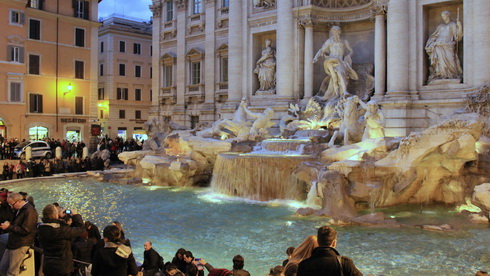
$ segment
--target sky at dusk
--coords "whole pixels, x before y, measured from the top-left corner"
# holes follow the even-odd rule
[[[153,2],[150,0],[103,0],[98,4],[99,10],[99,17],[107,17],[114,13],[116,14],[143,20],[144,21],[149,21],[152,14],[149,9],[149,5]]]

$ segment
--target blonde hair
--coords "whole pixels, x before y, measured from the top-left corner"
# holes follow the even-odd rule
[[[319,246],[316,235],[310,235],[297,247],[294,250],[287,264],[284,268],[284,272],[286,272],[290,266],[297,266],[301,261],[310,257],[311,257],[313,250]]]

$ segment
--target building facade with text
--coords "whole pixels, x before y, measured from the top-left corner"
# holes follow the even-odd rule
[[[27,0],[0,0],[0,12],[4,21],[0,25],[0,62],[0,134],[5,137],[32,140],[47,138],[66,139],[73,141],[88,141],[91,135],[89,126],[96,123],[97,79],[97,31],[100,24],[97,22],[98,0],[83,1]]]

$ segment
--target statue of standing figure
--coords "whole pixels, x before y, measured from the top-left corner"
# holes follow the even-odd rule
[[[350,94],[347,91],[348,79],[358,80],[358,75],[352,68],[352,60],[351,58],[353,51],[348,41],[341,38],[341,30],[339,26],[333,26],[330,31],[329,37],[316,54],[312,63],[316,63],[321,56],[325,58],[324,64],[324,69],[327,75],[327,78],[330,78],[327,89],[323,97],[323,100],[337,99],[344,95]]]
[[[383,114],[379,108],[378,103],[374,100],[372,100],[367,103],[367,111],[364,116],[365,122],[365,127],[364,132],[362,137],[362,141],[372,138],[376,138],[385,137],[384,131],[385,123],[385,118]]]
[[[451,21],[451,15],[449,11],[443,11],[441,15],[444,22],[438,26],[436,30],[429,38],[426,44],[425,49],[430,59],[429,75],[428,82],[437,79],[461,79],[463,73],[458,56],[457,49],[458,51],[457,43],[462,40],[463,35],[463,31],[461,23],[458,17],[456,21]]]
[[[272,42],[270,39],[266,39],[265,44],[266,42],[266,47],[262,51],[262,55],[260,59],[256,63],[256,67],[254,71],[257,75],[260,85],[259,91],[268,91],[275,90],[276,82],[276,68],[275,49],[271,47]]]

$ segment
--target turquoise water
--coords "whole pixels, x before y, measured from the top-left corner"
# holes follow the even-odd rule
[[[144,241],[151,240],[155,249],[169,262],[178,248],[183,247],[217,267],[231,268],[233,255],[240,254],[245,257],[245,268],[253,275],[265,275],[272,266],[279,265],[285,257],[286,247],[299,245],[306,236],[314,234],[317,227],[327,223],[326,219],[297,218],[292,215],[298,206],[284,203],[254,203],[214,195],[206,189],[167,188],[150,186],[132,186],[98,182],[91,178],[40,179],[28,182],[0,185],[14,191],[24,191],[34,196],[39,213],[46,203],[59,202],[62,206],[78,210],[84,219],[94,222],[101,230],[113,220],[121,221],[130,240],[137,260],[142,261]],[[363,274],[388,275],[473,275],[479,269],[490,270],[490,238],[488,226],[467,226],[452,232],[431,232],[412,227],[391,229],[360,227],[335,227],[339,233],[338,249],[342,254],[351,257]],[[442,217],[456,221],[455,214],[443,209],[426,210],[424,216],[419,218],[417,213],[404,210],[393,210],[391,215],[400,216],[402,221],[412,222],[420,219],[427,223],[438,220]]]

